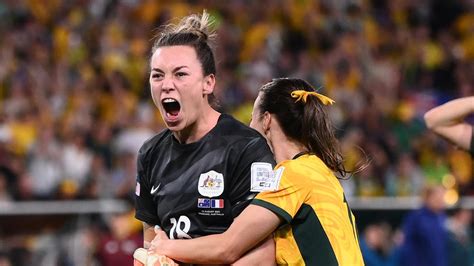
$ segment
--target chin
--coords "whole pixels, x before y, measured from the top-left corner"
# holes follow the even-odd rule
[[[184,123],[177,123],[179,124],[173,123],[168,123],[164,122],[166,123],[166,127],[170,130],[174,132],[178,132],[184,130],[185,128]]]

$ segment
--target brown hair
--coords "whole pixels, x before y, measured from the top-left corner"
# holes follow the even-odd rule
[[[334,130],[326,111],[326,107],[318,97],[312,96],[307,97],[306,102],[298,101],[290,95],[294,90],[303,90],[313,92],[317,91],[312,86],[302,79],[283,78],[275,79],[261,87],[261,100],[258,107],[261,113],[268,112],[275,115],[282,128],[285,135],[291,139],[299,142],[304,145],[309,153],[317,156],[332,170],[338,173],[343,177],[350,173],[356,172],[361,170],[364,166],[360,166],[353,170],[349,170],[345,169],[337,138],[335,136]]]

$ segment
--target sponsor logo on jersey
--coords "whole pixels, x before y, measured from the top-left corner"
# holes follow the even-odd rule
[[[156,192],[159,188],[161,184],[162,183],[158,184],[158,186],[154,187],[156,186],[152,186],[150,193],[151,194],[155,194]]]
[[[203,196],[212,197],[216,197],[222,194],[224,190],[224,178],[222,174],[217,172],[213,170],[210,171],[202,174],[201,173],[198,183],[198,189],[199,193]]]
[[[224,208],[224,200],[222,199],[214,199],[198,198],[198,208],[215,209],[220,209]]]

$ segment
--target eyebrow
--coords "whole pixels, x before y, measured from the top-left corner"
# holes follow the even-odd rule
[[[189,67],[182,65],[184,66],[179,66],[174,68],[172,72],[176,72],[184,68],[188,68]],[[158,68],[152,68],[152,71],[161,72],[159,73],[164,73],[164,71]]]

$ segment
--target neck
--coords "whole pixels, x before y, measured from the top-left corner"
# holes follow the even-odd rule
[[[219,118],[220,113],[213,109],[214,108],[209,107],[209,110],[203,111],[201,116],[199,116],[197,120],[191,125],[180,131],[177,131],[173,133],[176,139],[182,144],[187,144],[199,141],[201,139],[215,127]]]
[[[296,155],[302,152],[306,151],[306,148],[301,144],[297,142],[287,139],[289,138],[284,137],[284,140],[283,138],[277,139],[272,141],[273,152],[274,152],[276,162],[279,163],[282,161],[289,160],[293,159],[295,155]]]

